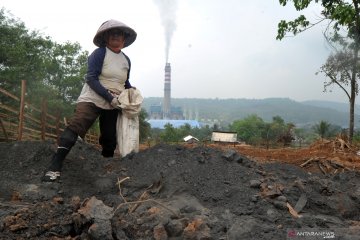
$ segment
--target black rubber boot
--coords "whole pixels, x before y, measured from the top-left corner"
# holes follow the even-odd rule
[[[114,156],[114,150],[111,150],[103,149],[101,153],[103,157],[108,158],[110,158]]]
[[[56,153],[53,155],[50,166],[48,169],[49,171],[53,171],[56,172],[56,171],[60,172],[62,168],[63,162],[63,161],[66,157],[70,150],[66,148],[62,147],[59,146]]]
[[[56,181],[60,176],[61,168],[62,170],[63,161],[66,157],[75,143],[76,143],[78,136],[78,134],[67,128],[66,128],[60,137],[59,145],[57,151],[53,156],[51,160],[51,163],[48,169],[42,178],[42,181],[51,182]]]

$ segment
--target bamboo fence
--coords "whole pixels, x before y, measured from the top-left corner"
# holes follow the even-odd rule
[[[64,130],[67,124],[66,119],[62,117],[59,113],[55,116],[48,113],[47,100],[43,99],[40,107],[37,107],[31,104],[26,101],[26,80],[21,80],[21,92],[19,97],[9,92],[4,89],[0,88],[0,95],[4,95],[7,101],[12,103],[10,104],[6,104],[0,101],[0,142],[9,141],[38,141],[53,140],[58,141],[60,135]],[[83,140],[90,144],[98,146],[98,134],[92,131],[89,131]]]

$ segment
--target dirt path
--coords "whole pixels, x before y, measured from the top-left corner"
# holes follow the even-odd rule
[[[320,156],[321,149],[314,147],[304,150],[264,150],[243,146],[231,147],[227,146],[220,148],[212,145],[187,147],[183,145],[158,145],[141,151],[131,157],[106,159],[102,158],[98,150],[79,141],[66,159],[60,183],[41,183],[40,178],[55,148],[52,142],[15,142],[13,143],[0,143],[0,239],[263,239],[286,239],[302,229],[325,230],[333,232],[344,239],[360,239],[360,185],[359,160],[356,152],[339,153],[326,151]]]

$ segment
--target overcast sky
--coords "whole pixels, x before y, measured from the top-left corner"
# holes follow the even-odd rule
[[[280,41],[276,40],[277,25],[281,19],[292,20],[300,14],[290,5],[286,7],[280,6],[278,0],[120,0],[86,1],[64,0],[60,1],[38,0],[2,0],[0,5],[24,22],[28,29],[37,30],[59,43],[67,41],[80,43],[84,50],[91,52],[95,49],[92,40],[101,23],[109,19],[117,19],[132,27],[138,34],[137,40],[123,51],[130,57],[132,62],[131,83],[139,89],[145,97],[163,97],[164,79],[164,70],[166,59],[166,46],[169,46],[168,60],[171,64],[172,70],[171,97],[176,98],[236,98],[259,99],[276,97],[289,98],[297,101],[312,100],[323,100],[347,102],[346,94],[334,87],[333,92],[323,93],[324,76],[315,74],[330,54],[322,33],[325,28],[324,24],[311,29],[295,37],[289,37]],[[304,14],[312,19],[318,19],[321,9],[319,5],[312,5]],[[166,28],[163,24],[164,20],[171,21],[174,27],[168,43],[165,36]],[[161,13],[165,4],[169,10],[167,15]]]

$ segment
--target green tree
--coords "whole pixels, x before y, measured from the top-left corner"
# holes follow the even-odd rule
[[[219,131],[220,129],[219,124],[215,123],[213,126],[213,131]]]
[[[183,138],[187,136],[192,134],[192,129],[190,124],[186,123],[185,125],[180,126],[177,130],[178,133],[176,134],[181,138]]]
[[[315,132],[322,138],[320,139],[324,139],[329,133],[330,129],[330,123],[329,123],[325,121],[320,121],[319,123],[314,126]]]
[[[352,74],[354,70],[353,66],[354,58],[353,52],[348,46],[344,46],[344,48],[330,55],[326,61],[326,63],[322,65],[319,72],[324,73],[328,80],[324,82],[324,91],[327,91],[327,88],[335,85],[339,87],[344,92],[348,99],[349,103],[355,102],[355,98],[358,94],[359,89],[358,84],[360,70],[360,66],[358,65],[356,70],[357,74],[353,82],[353,74]],[[354,109],[350,108],[350,119],[354,117]],[[353,119],[350,124],[354,125]]]
[[[39,82],[42,86],[46,86],[46,90],[53,93],[50,99],[48,97],[49,104],[51,109],[60,109],[68,115],[72,114],[74,106],[73,105],[80,93],[82,86],[84,83],[84,76],[86,72],[87,52],[82,50],[80,45],[77,43],[69,43],[61,44],[54,43],[51,52],[47,58],[44,58],[46,71],[46,76]],[[37,94],[30,94],[33,95],[48,96],[48,94],[42,92]]]
[[[282,141],[281,139],[285,134],[287,130],[287,126],[285,123],[284,119],[279,116],[274,116],[270,125],[271,135],[269,136],[273,137],[271,139],[275,142]]]
[[[145,109],[141,109],[141,111],[139,115],[139,138],[140,142],[144,142],[146,140],[150,137],[150,131],[151,127],[149,123],[146,120],[146,119],[148,116],[147,111],[146,113]]]
[[[272,118],[272,122],[269,124],[267,136],[267,141],[270,142],[276,143],[280,141],[280,142],[284,142],[283,141],[282,137],[286,134],[284,134],[286,131],[286,125],[284,120],[280,116],[276,116]]]
[[[274,132],[272,128],[272,124],[270,123],[265,123],[264,126],[261,136],[265,143],[267,149],[268,147],[269,149],[271,142],[271,141],[274,137]]]
[[[264,144],[268,149],[272,145],[278,145],[278,143],[282,143],[285,146],[289,146],[293,139],[293,129],[295,125],[291,123],[287,123],[279,116],[274,116],[271,123],[264,122],[261,118],[256,115],[251,115],[241,120],[237,120],[232,123],[229,127],[231,131],[237,132],[238,138],[250,144]]]
[[[359,63],[360,39],[360,0],[355,0],[351,1],[341,0],[332,1],[326,0],[318,1],[320,0],[279,0],[280,4],[284,6],[289,2],[293,3],[296,10],[300,11],[307,8],[311,2],[319,3],[323,6],[322,19],[316,23],[310,23],[303,14],[301,15],[293,21],[289,21],[281,20],[278,26],[278,32],[277,39],[283,39],[288,32],[291,32],[295,35],[313,26],[322,21],[327,20],[329,22],[327,30],[332,29],[333,40],[340,41],[344,39],[341,35],[344,31],[347,38],[352,40],[352,42],[349,46],[352,51],[349,76],[347,81],[350,86],[350,91],[348,94],[350,108],[349,112],[350,116],[349,121],[349,140],[352,141],[354,130],[354,113],[355,99],[358,92],[357,79],[359,75],[359,70],[358,61]],[[333,81],[334,85],[340,82]],[[329,74],[324,73],[329,77]]]
[[[43,82],[54,88],[57,92],[59,92],[62,99],[67,103],[74,103],[79,95],[82,86],[84,82],[84,77],[86,72],[87,52],[82,51],[81,46],[77,43],[70,43],[68,42],[64,44],[55,44],[52,50],[52,54],[48,60],[50,61],[47,65],[47,75]]]
[[[265,123],[264,127],[262,131],[262,137],[265,143],[267,148],[269,147],[271,143],[275,145],[279,143],[281,143],[285,146],[291,145],[290,144],[293,139],[292,129],[294,125],[290,123],[286,124],[284,120],[284,119],[279,116],[274,116],[271,123]]]
[[[358,129],[356,132],[355,130],[354,137],[354,141],[357,145],[358,144],[360,143],[360,132]]]
[[[237,120],[230,124],[230,130],[233,131],[237,132],[238,138],[250,144],[258,144],[261,142],[263,129],[266,129],[265,124],[265,123],[260,117],[255,114],[253,114],[241,120]]]
[[[191,135],[197,138],[201,141],[210,141],[213,129],[208,125],[206,125],[200,128],[192,128],[191,131]]]
[[[302,128],[295,128],[294,131],[294,137],[296,141],[299,145],[299,147],[302,147],[302,144],[306,142],[306,140],[307,134],[306,129]]]
[[[13,17],[2,8],[0,12],[0,87],[15,94],[20,94],[21,80],[27,80],[27,93],[26,100],[32,104],[39,105],[45,97],[48,101],[48,109],[69,114],[71,114],[73,107],[71,104],[75,101],[80,92],[83,81],[83,77],[86,71],[87,52],[82,50],[78,43],[71,43],[59,44],[52,41],[50,37],[45,37],[35,31],[31,31],[26,28],[23,22]],[[5,99],[0,99],[5,102]]]
[[[295,140],[294,135],[294,131],[295,125],[292,123],[288,123],[283,127],[282,132],[278,137],[277,142],[279,142],[283,143],[283,146],[290,146],[293,140]]]
[[[173,126],[174,125],[167,123],[164,127],[166,128],[160,134],[160,140],[162,140],[164,142],[178,142],[180,138],[179,139],[178,132]]]
[[[335,137],[337,134],[342,132],[342,128],[339,126],[333,125],[326,121],[320,121],[318,124],[314,125],[313,130],[314,128],[315,133],[320,136],[321,139],[326,138]]]
[[[34,31],[30,32],[23,23],[16,19],[8,17],[5,13],[3,7],[0,11],[0,66],[0,87],[4,88],[12,92],[17,93],[20,91],[20,81],[24,79],[29,80],[27,86],[31,89],[34,85],[39,87],[39,79],[43,79],[46,73],[44,64],[53,44],[48,38],[44,38]]]

